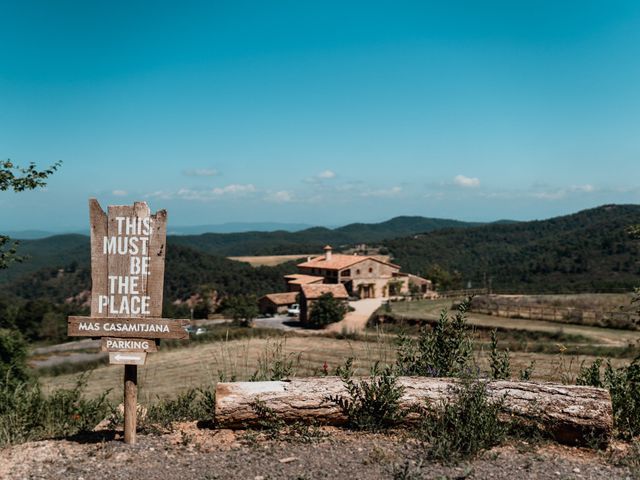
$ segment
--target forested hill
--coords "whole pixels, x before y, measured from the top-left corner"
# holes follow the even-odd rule
[[[627,289],[640,284],[640,245],[626,234],[625,230],[629,225],[640,224],[640,205],[608,205],[548,220],[513,223],[497,223],[473,228],[441,230],[415,236],[384,241],[397,263],[409,271],[423,274],[438,265],[451,272],[455,270],[460,272],[464,287],[470,280],[475,288],[484,286],[484,278],[491,278],[493,288],[520,291],[602,291],[621,288]]]
[[[168,237],[169,250],[175,245],[179,245],[212,255],[225,256],[247,255],[306,254],[321,252],[325,244],[340,245],[351,245],[357,243],[372,243],[396,237],[431,231],[440,228],[469,227],[477,224],[445,219],[438,219],[404,216],[395,218],[385,222],[374,224],[357,223],[334,229],[317,227],[297,232],[278,231],[274,232],[251,232],[224,234],[205,234]],[[32,240],[24,240],[20,242],[19,253],[29,258],[23,263],[15,263],[8,269],[0,272],[0,284],[35,272],[43,268],[62,268],[76,264],[83,265],[89,263],[89,237],[77,234],[67,234]]]
[[[211,254],[227,256],[306,254],[320,252],[325,245],[330,244],[336,247],[361,243],[377,243],[383,240],[446,228],[466,228],[479,225],[478,223],[463,222],[449,219],[438,219],[415,216],[402,216],[380,223],[370,224],[356,223],[333,229],[321,227],[315,227],[296,232],[279,231],[271,232],[250,232],[227,234],[210,233],[199,235],[171,236],[170,243],[187,246]]]
[[[295,263],[287,263],[272,267],[252,267],[248,264],[234,261],[222,257],[209,255],[183,246],[175,245],[167,250],[165,282],[165,299],[169,301],[188,299],[191,295],[204,291],[209,292],[214,290],[223,295],[236,295],[247,294],[260,295],[271,292],[284,290],[285,285],[283,279],[284,275],[295,271]],[[0,296],[29,300],[36,300],[62,304],[65,300],[90,289],[91,275],[89,262],[85,261],[52,267],[45,267],[10,282]]]

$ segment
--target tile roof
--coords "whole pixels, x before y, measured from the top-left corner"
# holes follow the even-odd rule
[[[297,302],[297,298],[298,292],[288,292],[284,293],[276,293],[268,294],[261,298],[265,298],[277,305],[285,305],[292,304]]]
[[[324,279],[324,277],[320,276],[307,275],[303,274],[292,274],[290,275],[286,275],[285,278],[288,282],[288,284],[299,285],[314,283],[321,283]]]
[[[316,257],[308,261],[298,264],[298,267],[303,268],[320,268],[330,270],[341,270],[366,260],[371,260],[379,262],[399,269],[399,266],[386,262],[378,258],[371,256],[345,255],[343,254],[332,254],[330,260],[326,260],[324,255]]]
[[[326,293],[332,293],[335,298],[344,299],[348,299],[348,294],[343,284],[308,284],[306,285],[302,285],[301,290],[306,299],[317,299],[322,295]]]

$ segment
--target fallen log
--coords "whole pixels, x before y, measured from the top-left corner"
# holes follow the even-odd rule
[[[582,444],[594,438],[606,441],[611,434],[613,422],[611,399],[607,390],[592,387],[532,382],[486,381],[487,391],[490,401],[502,401],[501,411],[504,420],[513,419],[539,428],[563,443]],[[266,409],[287,423],[302,422],[329,425],[342,425],[348,420],[338,406],[329,397],[349,397],[340,377],[321,377],[317,378],[298,378],[285,381],[218,383],[216,389],[215,419],[218,425],[230,428],[243,428],[259,425]],[[416,406],[436,406],[455,400],[461,380],[449,378],[399,377],[398,384],[405,388],[400,403],[402,408],[415,410]],[[421,413],[411,413],[406,417],[406,422],[417,422]]]

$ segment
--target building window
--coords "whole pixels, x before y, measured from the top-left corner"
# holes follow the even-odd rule
[[[356,271],[356,275],[359,275],[361,273],[360,269],[357,269]]]
[[[351,272],[350,269],[349,269],[342,271],[342,276],[346,277],[350,277],[351,276]]]
[[[369,273],[372,273],[373,272],[373,268],[371,266],[369,269]]]

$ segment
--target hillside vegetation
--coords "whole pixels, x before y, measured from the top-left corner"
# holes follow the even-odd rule
[[[409,237],[382,241],[392,254],[394,261],[410,272],[424,274],[438,265],[448,271],[458,271],[460,275],[460,286],[466,286],[470,281],[473,287],[482,287],[491,283],[494,290],[527,293],[629,290],[638,284],[640,273],[639,245],[625,232],[629,226],[640,223],[640,205],[608,205],[548,220],[513,223],[499,223],[464,229],[446,229]]]
[[[270,232],[250,232],[223,234],[213,233],[194,235],[168,236],[169,252],[176,246],[187,247],[210,255],[225,256],[233,256],[278,255],[320,253],[326,244],[339,245],[350,245],[358,243],[372,243],[387,239],[444,228],[477,226],[478,224],[445,219],[438,219],[419,217],[397,217],[386,222],[371,224],[357,223],[334,229],[316,227],[297,232],[280,231]],[[31,274],[43,268],[64,268],[70,265],[83,265],[89,263],[89,237],[77,234],[67,234],[32,240],[22,240],[20,244],[20,254],[29,257],[24,263],[13,264],[11,269],[0,271],[0,284]]]

